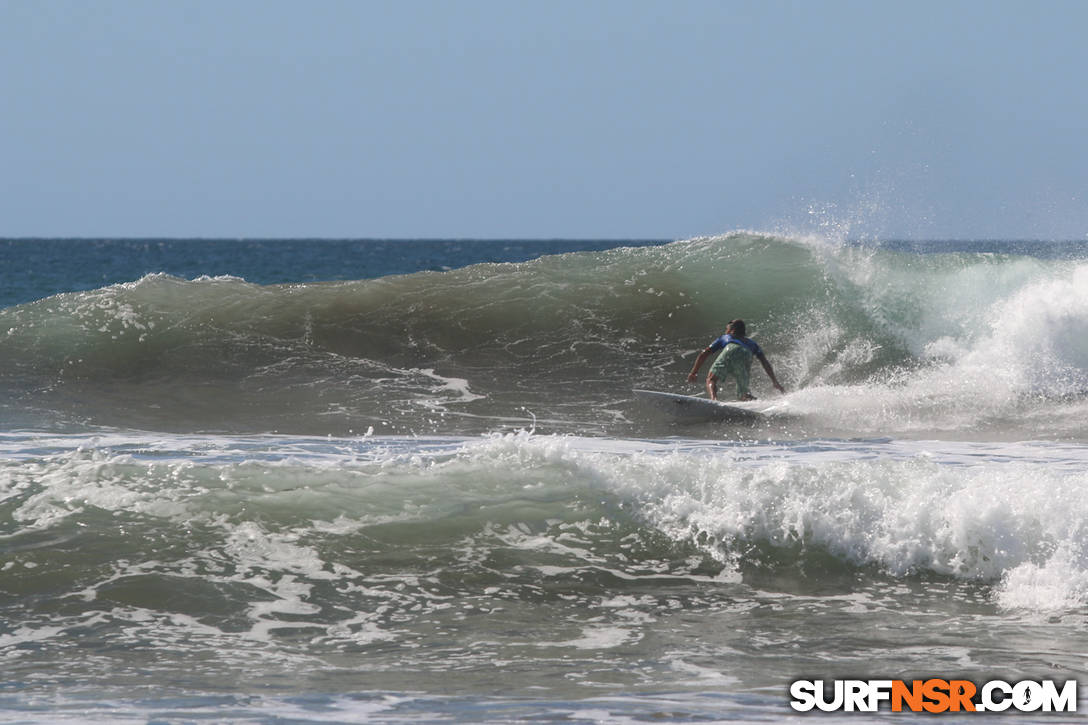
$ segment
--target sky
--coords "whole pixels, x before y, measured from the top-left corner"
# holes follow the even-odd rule
[[[889,239],[1088,239],[1087,2],[1054,0],[892,1],[857,0],[0,0],[0,237],[497,238],[681,239],[742,229]]]

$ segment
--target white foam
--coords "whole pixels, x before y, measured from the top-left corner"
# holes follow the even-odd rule
[[[546,646],[572,647],[579,649],[609,649],[619,647],[639,640],[642,636],[635,630],[619,627],[601,626],[585,628],[581,637],[561,642],[550,643]]]
[[[437,374],[434,369],[412,369],[407,372],[420,374],[438,382],[439,386],[435,389],[435,393],[453,393],[456,397],[451,400],[441,399],[437,402],[448,403],[452,402],[461,403],[487,398],[486,396],[470,392],[468,379],[443,376]]]
[[[787,446],[714,447],[708,444],[648,444],[620,456],[585,449],[593,443],[568,439],[512,437],[479,445],[479,454],[515,455],[522,467],[558,462],[578,468],[581,477],[638,502],[640,515],[675,539],[696,541],[713,552],[730,551],[733,545],[758,543],[788,550],[816,546],[857,565],[876,565],[896,577],[923,570],[970,580],[995,581],[1009,575],[1001,602],[1010,605],[1019,580],[1035,567],[1056,569],[1070,582],[1060,603],[1088,603],[1082,582],[1088,573],[1088,496],[1088,452],[1083,447],[1058,445],[910,442],[814,444],[794,450]]]
[[[1083,546],[1067,540],[1058,544],[1054,552],[1040,562],[1029,561],[1018,564],[1004,573],[997,591],[997,602],[1006,608],[1042,612],[1077,609],[1088,603],[1088,553]]]
[[[0,496],[15,500],[13,516],[26,528],[48,529],[88,509],[137,514],[221,532],[215,555],[231,562],[232,579],[268,591],[273,602],[250,615],[262,623],[311,614],[310,587],[337,579],[365,588],[361,574],[324,558],[305,538],[313,533],[349,535],[363,526],[395,522],[426,522],[479,509],[478,517],[506,501],[565,499],[576,490],[597,489],[617,499],[635,517],[679,541],[691,542],[726,565],[715,581],[739,581],[738,554],[753,547],[797,553],[815,547],[857,566],[876,566],[897,577],[919,570],[996,584],[1001,605],[1037,609],[1088,604],[1088,448],[1071,444],[910,441],[810,441],[803,443],[722,444],[709,441],[647,441],[540,436],[523,433],[472,439],[362,439],[166,436],[42,436],[12,433],[0,437],[0,451],[20,449],[0,467]],[[555,559],[531,563],[543,576],[560,577],[591,569],[622,579],[673,577],[696,581],[706,577],[656,568],[628,569],[594,546],[595,521],[552,522],[547,533],[522,521],[490,523],[482,517],[478,525],[506,546]],[[638,611],[617,599],[608,608]],[[214,578],[208,561],[198,575]],[[175,575],[198,574],[178,564]],[[3,566],[26,563],[13,555]],[[128,564],[117,576],[137,572]]]

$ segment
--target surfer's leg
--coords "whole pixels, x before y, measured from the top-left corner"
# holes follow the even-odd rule
[[[706,383],[707,390],[711,400],[717,400],[718,384],[722,377],[728,374],[728,367],[724,364],[728,358],[727,352],[729,347],[727,346],[726,350],[715,360],[708,372]]]
[[[743,365],[738,365],[733,369],[733,374],[736,380],[737,386],[737,400],[752,400],[756,399],[750,394],[750,383],[749,368]]]

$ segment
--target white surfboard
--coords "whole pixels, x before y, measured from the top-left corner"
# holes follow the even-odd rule
[[[763,416],[763,410],[774,405],[761,401],[726,403],[719,401],[713,401],[707,398],[656,391],[635,389],[633,392],[639,401],[667,413],[685,422],[723,421],[752,422],[760,420]]]

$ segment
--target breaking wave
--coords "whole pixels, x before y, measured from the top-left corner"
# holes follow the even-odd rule
[[[261,286],[231,277],[184,279],[160,274],[87,292],[63,294],[0,311],[0,354],[7,360],[0,381],[11,393],[11,415],[39,425],[45,420],[171,430],[282,431],[304,434],[361,432],[474,434],[535,421],[540,429],[630,435],[662,433],[660,421],[645,420],[628,393],[634,387],[696,392],[682,381],[694,355],[733,317],[744,317],[789,390],[790,418],[776,421],[774,431],[812,433],[989,435],[1082,437],[1088,377],[1088,259],[963,252],[931,254],[743,233],[656,246],[554,255],[523,263],[492,264],[358,281]],[[757,371],[756,392],[771,392]]]

